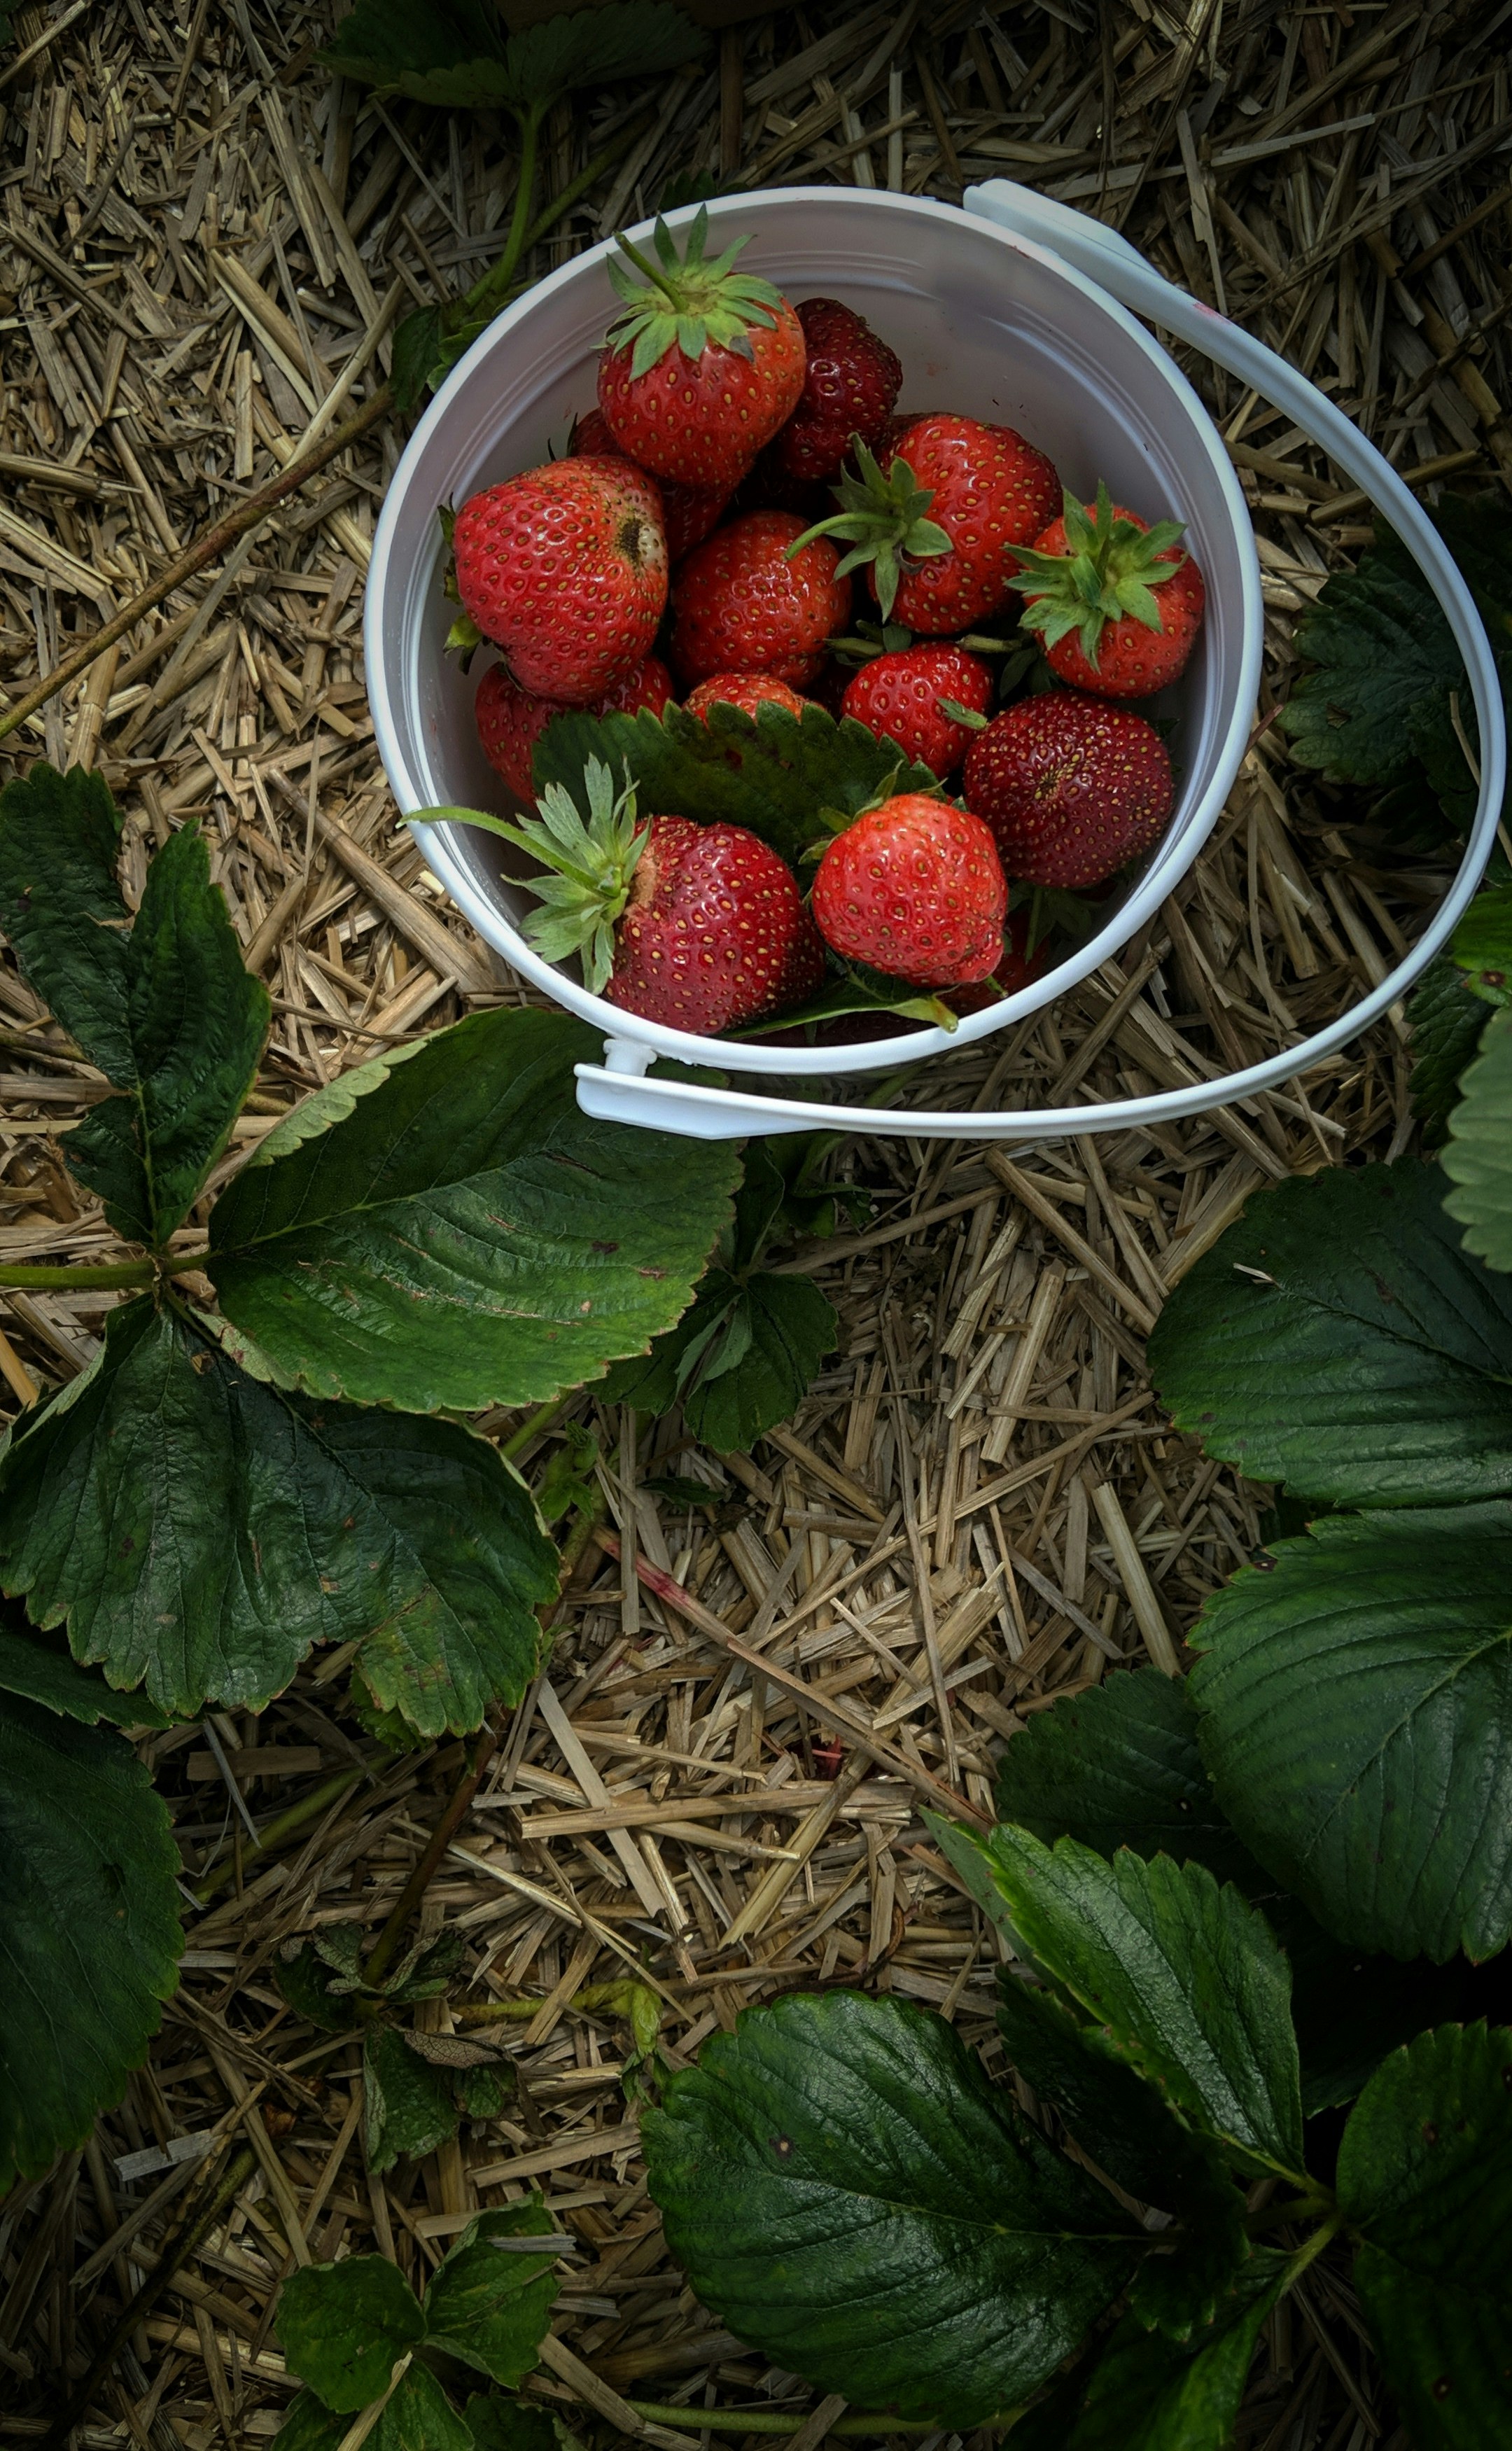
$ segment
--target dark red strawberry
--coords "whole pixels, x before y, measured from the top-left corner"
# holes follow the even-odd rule
[[[513,822],[471,813],[470,818],[538,859],[548,874],[520,880],[548,905],[522,923],[527,941],[548,962],[580,955],[584,984],[628,1012],[698,1035],[758,1021],[809,996],[824,973],[823,950],[788,867],[765,843],[743,828],[722,823],[704,826],[677,816],[638,817],[633,789],[618,793],[608,767],[591,756],[583,772],[588,821],[561,785],[548,784],[540,796],[540,816]]]
[[[768,671],[798,690],[820,670],[826,638],[844,624],[852,606],[850,581],[837,576],[835,549],[822,537],[803,544],[801,520],[795,515],[773,511],[748,514],[717,530],[680,567],[673,594],[673,661],[685,682],[739,671]]]
[[[927,644],[881,654],[861,668],[847,686],[841,709],[879,736],[892,740],[909,758],[925,764],[942,778],[959,762],[975,727],[945,710],[949,704],[985,720],[993,687],[992,673],[980,659],[957,646]]]
[[[1042,973],[1050,962],[1050,945],[1043,933],[1032,953],[1028,952],[1031,912],[1023,910],[1011,914],[1005,927],[1003,954],[991,979],[945,992],[941,1000],[963,1018],[1017,992]]]
[[[660,497],[654,480],[623,459],[582,458],[551,462],[475,495],[457,515],[453,534],[457,587],[463,611],[480,633],[503,650],[513,676],[523,691],[578,705],[591,703],[642,663],[651,650],[667,598],[668,566]]]
[[[835,535],[851,543],[841,572],[868,562],[882,616],[933,637],[956,632],[996,612],[1009,597],[1016,561],[1013,546],[1026,544],[1043,528],[1061,492],[1051,461],[1012,430],[944,413],[913,419],[879,463],[863,445],[854,454],[858,474],[842,476],[838,489],[842,509],[809,531],[810,536]]]
[[[729,491],[700,492],[671,480],[659,480],[669,562],[675,564],[714,530],[729,500]],[[575,421],[569,444],[569,455],[629,458],[615,438],[601,411],[595,410]]]
[[[992,975],[1002,957],[1007,888],[991,832],[979,816],[925,794],[896,795],[854,819],[825,850],[814,882],[811,906],[822,936],[838,953],[907,981],[929,988],[961,987]]]
[[[802,391],[796,407],[771,447],[788,476],[801,480],[827,481],[837,476],[854,436],[874,448],[886,425],[903,380],[900,361],[859,314],[835,300],[819,297],[801,302],[796,310],[806,344],[807,362]]]
[[[750,239],[742,238],[713,262],[703,260],[709,216],[700,207],[681,258],[662,220],[655,227],[656,264],[621,237],[618,245],[651,284],[642,287],[613,261],[606,269],[626,308],[610,330],[599,375],[599,404],[621,447],[641,466],[701,491],[730,491],[796,405],[804,383],[805,349],[802,328],[793,308],[770,282],[734,270],[735,259]]]
[[[1036,885],[1078,890],[1101,881],[1157,843],[1170,814],[1174,795],[1170,759],[1157,732],[1143,718],[1104,699],[1055,689],[1011,705],[973,738],[967,752],[963,778],[966,794],[991,827],[1008,874]]]
[[[764,673],[735,673],[716,676],[698,683],[684,699],[684,711],[705,720],[712,706],[718,703],[729,704],[755,717],[763,704],[774,704],[798,716],[813,701],[802,696],[775,676]]]
[[[1200,570],[1180,545],[1183,523],[1167,520],[1151,525],[1111,500],[1106,484],[1099,484],[1095,505],[1082,505],[1067,493],[1062,515],[1036,538],[1032,549],[1018,556],[1026,602],[1022,626],[1038,634],[1051,668],[1068,684],[1109,698],[1151,696],[1181,675],[1191,655],[1204,612],[1205,589]]]
[[[480,739],[489,760],[517,797],[529,804],[535,797],[531,760],[536,744],[554,716],[573,711],[561,700],[533,696],[520,690],[503,666],[494,666],[483,676],[474,703]],[[636,712],[644,707],[658,715],[673,696],[672,677],[659,658],[651,656],[584,712],[599,716],[615,712]]]

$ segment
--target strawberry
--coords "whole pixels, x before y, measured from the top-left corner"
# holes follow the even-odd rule
[[[892,740],[907,757],[924,763],[942,778],[959,762],[975,726],[960,720],[962,711],[984,722],[994,686],[990,670],[976,657],[954,645],[915,645],[903,650],[883,653],[862,667],[848,683],[842,703],[842,714],[855,718],[877,735]]]
[[[540,860],[547,874],[520,880],[548,906],[523,921],[525,938],[545,959],[558,962],[579,952],[585,986],[631,1013],[699,1035],[749,1024],[808,996],[824,974],[823,950],[788,866],[752,832],[724,822],[704,826],[678,816],[638,817],[632,787],[617,794],[608,766],[590,756],[583,775],[590,816],[585,824],[570,794],[554,782],[541,793],[539,819],[471,818]]]
[[[641,288],[614,262],[606,269],[626,309],[610,329],[599,374],[599,404],[621,448],[645,469],[701,491],[730,491],[798,403],[804,382],[805,346],[802,327],[793,308],[768,281],[732,269],[745,237],[710,264],[703,260],[709,216],[700,207],[681,258],[663,221],[658,219],[654,242],[660,267],[620,236],[619,246],[652,284]]]
[[[728,489],[700,492],[671,480],[659,480],[669,562],[675,564],[714,530],[729,500]],[[597,409],[575,421],[568,445],[569,456],[627,457],[614,437],[602,413]]]
[[[1026,909],[1011,914],[1005,927],[1003,955],[991,980],[946,991],[942,999],[961,1018],[988,1008],[1030,984],[1045,970],[1050,958],[1049,941],[1043,934],[1031,954],[1029,951],[1031,912]]]
[[[483,676],[475,698],[475,716],[483,752],[513,794],[528,805],[535,799],[531,762],[535,746],[554,716],[573,711],[564,701],[530,696],[519,688],[504,666],[493,666]],[[658,658],[651,656],[584,711],[598,716],[619,711],[634,713],[644,707],[658,715],[673,696],[671,676]]]
[[[699,682],[683,700],[684,711],[705,720],[715,703],[730,704],[755,718],[762,705],[775,704],[798,716],[813,701],[802,696],[776,676],[763,673],[722,674]]]
[[[476,495],[457,514],[453,534],[457,588],[464,612],[480,633],[504,650],[513,677],[523,691],[578,705],[591,703],[641,664],[651,650],[667,598],[667,552],[659,494],[653,480],[621,459],[584,458],[548,463]]]
[[[894,619],[932,637],[956,632],[996,611],[1007,599],[1017,561],[1012,547],[1027,544],[1044,526],[1060,492],[1052,462],[1011,429],[936,412],[912,420],[879,462],[862,443],[854,454],[859,474],[841,477],[839,513],[815,524],[808,537],[836,535],[853,547],[839,566],[842,573],[868,561],[883,619]]]
[[[1150,525],[1111,500],[1106,484],[1099,483],[1095,504],[1083,506],[1067,493],[1063,511],[1018,558],[1026,601],[1022,626],[1038,633],[1048,660],[1056,675],[1072,687],[1115,698],[1150,696],[1179,676],[1190,657],[1205,605],[1205,584],[1196,563],[1179,548],[1183,523],[1167,520]]]
[[[1146,719],[1097,697],[1053,690],[1011,706],[972,739],[965,756],[964,788],[990,826],[1008,873],[1036,885],[1075,889],[1096,884],[1157,842],[1172,809],[1173,782],[1170,761],[1161,737]]]
[[[977,815],[925,794],[893,796],[856,818],[826,847],[814,882],[811,907],[822,936],[838,953],[925,988],[965,986],[992,975],[1002,956],[1006,885],[990,830]]]
[[[850,582],[837,575],[838,555],[824,537],[804,542],[802,521],[794,514],[767,511],[748,514],[719,528],[681,564],[674,592],[673,662],[686,682],[738,671],[765,671],[799,689],[819,671],[826,638],[848,619],[851,603]]]
[[[828,481],[837,476],[854,436],[874,448],[889,419],[902,381],[902,366],[896,355],[857,313],[838,302],[821,297],[806,300],[795,309],[806,345],[806,370],[798,404],[776,439],[773,450],[787,475],[799,480]]]

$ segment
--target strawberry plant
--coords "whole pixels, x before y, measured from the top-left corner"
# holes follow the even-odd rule
[[[560,2242],[538,2194],[525,2201],[473,2219],[431,2276],[421,2301],[393,2264],[379,2256],[352,2256],[339,2263],[308,2265],[291,2275],[279,2297],[277,2326],[289,2368],[304,2383],[277,2437],[286,2451],[334,2451],[352,2439],[386,2451],[488,2451],[528,2430],[532,2412],[516,2412],[507,2399],[471,2387],[477,2375],[511,2393],[535,2367],[558,2290],[552,2264]],[[541,2411],[541,2451],[576,2451],[571,2436],[555,2436]]]
[[[0,794],[0,920],[34,990],[108,1086],[66,1147],[77,1179],[99,1193],[123,1250],[93,1267],[10,1267],[9,1284],[123,1292],[90,1366],[18,1418],[0,1448],[0,1589],[14,1602],[0,1629],[0,1715],[10,1878],[0,1926],[0,2062],[7,2077],[0,2186],[79,2141],[142,2053],[173,1977],[180,1937],[168,1822],[126,1746],[101,1721],[148,1728],[219,1705],[261,1708],[317,1644],[352,1643],[354,1701],[381,1732],[408,1742],[472,1730],[519,1698],[544,1657],[540,1614],[559,1586],[558,1548],[516,1468],[456,1415],[553,1401],[674,1327],[731,1212],[740,1162],[730,1150],[594,1124],[576,1106],[573,1064],[598,1052],[594,1034],[560,1014],[488,1010],[341,1075],[288,1113],[218,1193],[205,1192],[259,1065],[270,1013],[265,990],[246,972],[198,831],[186,827],[150,862],[139,911],[128,912],[116,877],[119,814],[99,777],[38,767]],[[394,2028],[390,2010],[436,1986],[435,1957],[403,1962],[382,1982],[335,1932],[319,1959],[343,2021],[373,2028],[390,2132],[408,2137],[496,2085],[489,2049],[469,2044],[441,2071]],[[39,2063],[33,2039],[42,1990],[54,2047]],[[57,1984],[59,1947],[77,1956],[77,1979]]]
[[[1006,2422],[1030,2451],[1219,2451],[1236,2420],[1261,2326],[1319,2256],[1345,2253],[1375,2354],[1417,2451],[1473,2451],[1512,2432],[1505,2341],[1512,2324],[1512,2031],[1470,2019],[1502,2000],[1479,1969],[1512,1938],[1507,1579],[1512,1567],[1512,929],[1503,888],[1482,894],[1455,939],[1450,968],[1488,1019],[1448,1116],[1443,1168],[1414,1160],[1290,1181],[1262,1193],[1172,1294],[1150,1340],[1151,1371],[1178,1424],[1278,1493],[1301,1537],[1276,1539],[1209,1601],[1190,1639],[1198,1663],[1185,1681],[1145,1670],[1052,1707],[1006,1748],[990,1833],[930,1818],[945,1859],[1006,1943],[999,2018],[1007,2057],[1036,2116],[930,2012],[841,1990],[750,2010],[670,2084],[643,2126],[653,2193],[694,2286],[721,2322],[821,2389],[947,2426]]]

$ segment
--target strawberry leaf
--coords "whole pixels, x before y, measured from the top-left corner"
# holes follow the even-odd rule
[[[929,768],[900,761],[897,748],[850,717],[837,721],[820,707],[806,707],[799,717],[782,708],[764,704],[755,717],[720,701],[701,719],[672,704],[658,716],[646,711],[598,717],[578,711],[553,718],[534,750],[533,771],[538,794],[556,782],[572,794],[585,819],[590,814],[586,779],[590,758],[599,758],[618,776],[627,770],[642,813],[740,825],[756,833],[796,869],[815,841],[815,812],[827,805],[854,817],[882,792],[939,794],[941,787]]]
[[[442,108],[493,108],[501,104],[519,114],[539,113],[574,87],[667,71],[698,56],[707,39],[677,9],[661,0],[614,0],[614,5],[578,10],[509,37],[487,0],[432,0],[422,10],[405,0],[358,0],[320,57],[329,69],[379,89]]]
[[[794,1010],[729,1033],[732,1037],[768,1037],[774,1033],[812,1028],[857,1013],[887,1014],[952,1031],[958,1027],[959,1015],[935,992],[853,964],[841,964],[840,975],[832,976],[812,999]]]

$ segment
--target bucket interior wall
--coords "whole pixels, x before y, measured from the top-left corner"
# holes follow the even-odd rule
[[[949,409],[1016,427],[1053,458],[1066,482],[1087,500],[1102,477],[1120,501],[1145,518],[1180,517],[1208,584],[1207,619],[1182,680],[1140,711],[1170,719],[1178,798],[1171,825],[1153,859],[1171,883],[1195,851],[1230,773],[1245,666],[1246,560],[1253,549],[1215,460],[1222,447],[1193,394],[1118,310],[1050,258],[949,207],[826,189],[728,200],[712,207],[711,249],[749,227],[756,233],[740,259],[796,300],[835,295],[863,313],[904,361],[900,409]],[[454,610],[442,598],[444,553],[435,509],[540,461],[596,400],[598,349],[616,304],[599,254],[574,263],[482,336],[428,411],[397,473],[378,541],[368,610],[368,656],[382,751],[402,810],[446,804],[507,811],[513,803],[478,744],[471,701],[493,655],[482,647],[466,676],[442,643]],[[447,878],[476,925],[508,959],[520,952],[513,923],[535,904],[501,873],[499,843],[477,830],[448,829]],[[1042,988],[979,1017],[972,1036],[1046,1000]],[[563,974],[561,1001],[598,1019],[607,1011]],[[1056,972],[1057,991],[1088,966],[1081,958]],[[854,1045],[835,1051],[847,1070],[864,1052]]]

